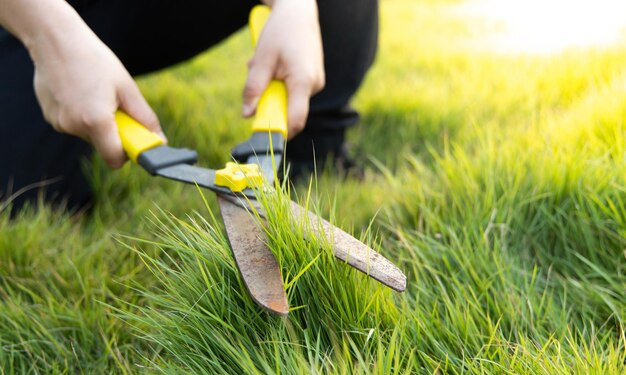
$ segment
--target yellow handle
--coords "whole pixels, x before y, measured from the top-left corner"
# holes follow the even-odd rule
[[[153,133],[127,114],[121,111],[117,111],[115,114],[115,119],[117,123],[119,133],[122,143],[122,145],[126,153],[131,160],[136,163],[138,155],[147,150],[163,144],[165,143],[157,134]]]
[[[288,134],[287,111],[287,91],[284,83],[277,80],[272,80],[262,95],[259,101],[252,127],[253,132],[280,132],[286,139]],[[256,45],[262,30],[271,12],[269,7],[262,5],[257,5],[251,11],[249,21],[253,45]]]

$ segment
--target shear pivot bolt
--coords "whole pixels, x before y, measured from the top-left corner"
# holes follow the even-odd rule
[[[216,171],[215,181],[215,185],[229,188],[232,192],[240,192],[249,187],[252,188],[261,186],[263,181],[259,166],[255,164],[239,164],[231,162],[227,162],[225,168]]]

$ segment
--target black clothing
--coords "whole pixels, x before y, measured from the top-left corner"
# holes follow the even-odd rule
[[[5,199],[13,193],[21,192],[13,202],[14,209],[39,196],[50,202],[66,201],[70,209],[87,205],[92,199],[89,183],[82,172],[85,157],[91,156],[92,148],[78,138],[57,133],[45,122],[33,90],[33,65],[26,50],[16,39],[0,28],[0,199]],[[76,0],[70,2],[101,40],[111,48],[132,75],[139,75],[161,69],[190,58],[223,40],[246,24],[249,11],[258,2],[251,0],[211,1],[205,0],[175,1],[171,0]],[[296,160],[312,160],[314,146],[316,158],[323,160],[328,153],[338,153],[343,142],[344,129],[358,122],[358,115],[349,105],[350,99],[356,91],[373,60],[376,51],[378,20],[378,0],[318,0],[325,59],[326,88],[312,99],[306,129],[287,145],[287,157]]]

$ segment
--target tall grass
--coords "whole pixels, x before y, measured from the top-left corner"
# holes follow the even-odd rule
[[[292,197],[316,210],[395,260],[408,275],[408,289],[399,295],[334,260],[326,243],[302,241],[304,227],[291,228],[285,195],[265,197],[270,216],[264,225],[269,245],[278,257],[292,310],[284,320],[268,314],[252,303],[234,264],[211,192],[203,198],[195,188],[153,178],[132,166],[111,173],[97,159],[88,165],[99,203],[91,214],[73,217],[45,208],[25,211],[11,222],[6,211],[0,213],[0,367],[2,373],[403,373],[621,374],[626,372],[626,191],[625,187],[626,49],[571,50],[554,56],[499,55],[470,47],[484,32],[476,22],[456,16],[450,2],[383,1],[381,48],[378,61],[355,103],[364,113],[363,124],[348,135],[368,168],[364,183],[321,174],[313,183],[310,195],[306,185],[299,185]],[[247,36],[239,34],[225,45],[182,66],[142,79],[142,89],[159,113],[171,143],[198,148],[203,165],[217,166],[227,160],[230,147],[243,138],[247,124],[239,119],[239,96],[249,51]]]

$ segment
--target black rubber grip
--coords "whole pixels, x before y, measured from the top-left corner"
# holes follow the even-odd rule
[[[252,134],[252,136],[246,141],[236,146],[231,153],[234,159],[240,162],[245,162],[250,156],[257,155],[266,155],[271,153],[276,154],[282,154],[284,150],[284,138],[282,134],[274,132],[268,133],[257,132]]]
[[[185,148],[174,148],[167,146],[159,146],[143,152],[137,157],[138,164],[140,165],[150,173],[154,175],[160,169],[179,164],[194,164],[197,160],[197,151]]]

